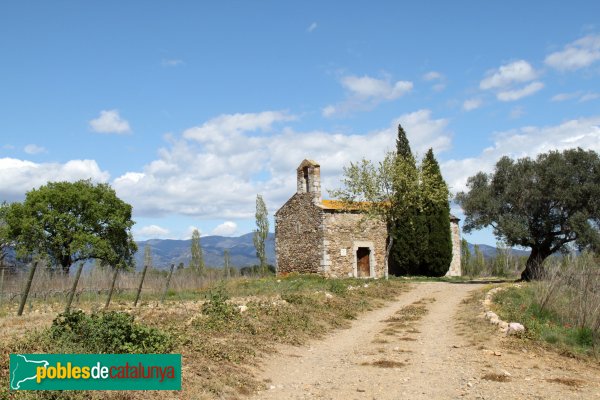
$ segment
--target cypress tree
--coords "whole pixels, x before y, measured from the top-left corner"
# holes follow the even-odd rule
[[[388,230],[389,234],[394,240],[390,255],[389,268],[390,275],[401,275],[414,274],[418,272],[419,260],[417,228],[419,226],[417,205],[415,204],[405,210],[402,214],[398,216],[396,226],[390,226]],[[415,159],[405,132],[401,125],[398,125],[398,136],[396,141],[398,158],[405,160],[409,169],[408,174],[414,176],[414,180],[418,180],[418,174]],[[396,188],[396,192],[400,194],[407,190],[411,190],[411,188]]]
[[[450,211],[448,199],[449,195],[448,187],[443,178],[437,161],[434,156],[432,149],[429,149],[424,158],[421,167],[420,191],[421,205],[422,235],[420,261],[420,274],[430,276],[442,276],[448,271],[452,257],[452,241],[449,222]]]

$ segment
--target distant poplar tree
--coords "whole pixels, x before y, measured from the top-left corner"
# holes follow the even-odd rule
[[[147,243],[144,249],[144,265],[146,265],[149,267],[147,268],[152,268],[153,264],[153,262],[151,248]]]
[[[229,251],[230,250],[226,249],[224,251],[224,269],[223,273],[225,278],[230,278],[231,274],[230,267],[230,262],[231,264]]]
[[[203,253],[200,242],[200,234],[198,229],[194,229],[192,234],[191,245],[191,255],[190,268],[194,271],[203,276],[205,272],[205,264],[203,258]]]
[[[257,195],[256,202],[256,224],[257,228],[254,233],[253,240],[256,251],[256,254],[260,263],[260,273],[265,276],[268,270],[266,256],[266,241],[269,231],[268,213],[266,205],[261,195]]]
[[[461,241],[461,266],[462,274],[465,275],[470,275],[472,274],[471,269],[471,253],[469,249],[468,243],[466,239],[462,238]]]

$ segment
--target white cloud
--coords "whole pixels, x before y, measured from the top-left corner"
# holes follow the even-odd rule
[[[600,34],[594,34],[585,36],[573,42],[566,45],[563,50],[549,54],[545,59],[545,64],[560,71],[564,71],[575,70],[589,66],[600,59]]]
[[[28,154],[33,155],[42,153],[46,152],[46,149],[44,147],[36,145],[37,144],[29,144],[24,147],[24,152]]]
[[[600,98],[600,94],[598,93],[588,93],[584,95],[579,99],[579,102],[584,102],[594,100]]]
[[[171,232],[167,229],[156,225],[148,225],[136,230],[135,231],[136,238],[165,238]]]
[[[395,100],[411,91],[413,87],[413,83],[409,81],[398,81],[394,82],[387,77],[383,79],[378,79],[365,75],[360,77],[352,75],[348,75],[341,78],[340,82],[347,91],[347,99],[338,105],[328,105],[322,111],[322,116],[329,117],[335,115],[347,114],[356,111],[367,110],[371,109],[381,102]]]
[[[544,87],[543,82],[535,81],[522,88],[518,89],[509,90],[497,92],[497,96],[498,100],[507,102],[508,101],[515,101],[524,97],[530,96],[540,90]]]
[[[98,118],[89,121],[90,127],[94,132],[105,133],[126,134],[132,132],[129,123],[120,117],[118,110],[102,110]]]
[[[550,100],[556,102],[576,99],[580,102],[585,102],[593,100],[600,98],[600,93],[590,92],[585,93],[581,91],[575,91],[577,92],[565,93],[560,93],[552,97]]]
[[[400,121],[407,133],[413,149],[422,155],[429,147],[433,147],[437,154],[449,148],[451,143],[447,119],[434,119],[429,110],[420,110],[398,117],[386,128],[362,134],[317,131],[296,132],[289,128],[284,128],[269,135],[257,135],[253,132],[240,130],[240,124],[221,124],[210,122],[185,131],[189,139],[170,139],[166,148],[160,149],[158,159],[148,164],[140,171],[131,171],[115,179],[112,184],[119,196],[134,206],[137,215],[154,217],[173,214],[205,218],[233,220],[239,218],[252,218],[254,214],[256,193],[263,193],[271,213],[280,207],[296,190],[295,169],[304,158],[312,158],[322,163],[323,193],[339,186],[343,167],[349,163],[365,157],[374,160],[380,159],[386,150],[393,149],[397,132],[397,126]],[[231,114],[218,117],[218,121],[230,121]],[[200,134],[208,124],[211,135]],[[242,120],[254,120],[257,114]]]
[[[580,91],[577,92],[565,93],[561,93],[554,95],[551,99],[551,101],[555,102],[559,102],[568,100],[576,98],[582,95]]]
[[[317,27],[318,26],[316,22],[312,22],[308,28],[307,27],[307,32],[312,33]]]
[[[35,163],[30,161],[11,158],[0,158],[0,200],[16,201],[24,198],[25,192],[40,187],[50,181],[76,181],[82,179],[90,179],[95,182],[107,182],[109,178],[109,173],[100,169],[95,160],[72,160],[64,164],[54,163]]]
[[[423,79],[427,81],[438,80],[442,79],[443,77],[444,76],[440,73],[436,71],[431,71],[423,75]]]
[[[394,100],[410,91],[413,87],[413,83],[408,81],[398,81],[393,83],[388,80],[377,79],[365,75],[361,77],[353,76],[347,76],[341,79],[342,85],[354,95],[360,98],[374,98],[379,99]]]
[[[501,66],[497,69],[489,71],[486,75],[487,75],[480,83],[480,89],[484,90],[505,88],[513,84],[527,82],[537,78],[538,74],[528,62],[524,60],[520,60]]]
[[[164,67],[175,67],[180,66],[184,64],[184,61],[180,59],[164,59],[161,61],[161,65]]]
[[[6,144],[2,146],[2,148],[7,150],[11,150],[15,149],[15,146],[14,145]]]
[[[457,160],[451,160],[441,163],[441,169],[453,193],[466,189],[467,178],[474,175],[479,171],[492,172],[495,164],[502,156],[506,155],[513,158],[534,157],[541,153],[547,152],[551,150],[564,150],[579,147],[588,150],[600,151],[600,116],[591,118],[571,120],[558,125],[543,127],[528,126],[496,134],[493,146],[486,148],[476,157]]]
[[[468,99],[464,101],[462,108],[466,111],[471,111],[476,109],[482,106],[483,102],[480,98],[471,98],[473,99]]]
[[[229,221],[225,221],[225,222],[219,225],[211,231],[213,235],[224,236],[232,236],[236,234],[237,232],[237,225],[235,222]]]

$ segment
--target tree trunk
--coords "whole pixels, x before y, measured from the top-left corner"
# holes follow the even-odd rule
[[[551,254],[549,250],[533,247],[529,257],[526,263],[525,269],[521,275],[521,280],[525,281],[540,280],[544,278],[545,272],[543,267],[543,263],[546,258]]]

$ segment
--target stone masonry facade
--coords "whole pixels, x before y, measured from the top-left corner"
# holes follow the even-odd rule
[[[297,192],[275,213],[275,240],[277,267],[277,274],[287,274],[292,272],[305,273],[314,273],[332,277],[364,277],[379,278],[385,276],[385,252],[387,237],[387,229],[384,221],[367,217],[356,210],[349,210],[340,202],[333,200],[321,200],[320,165],[311,160],[303,160],[297,170]],[[453,258],[447,276],[460,276],[460,241],[458,219],[452,216],[450,223],[453,241]]]

